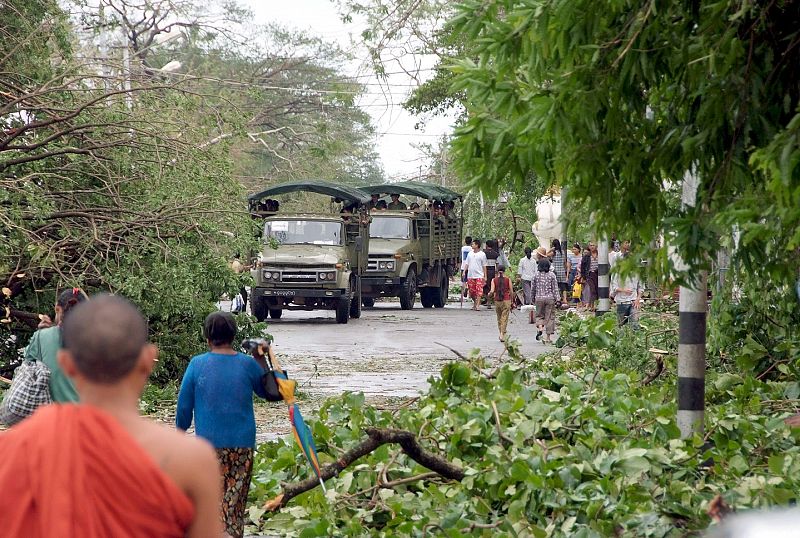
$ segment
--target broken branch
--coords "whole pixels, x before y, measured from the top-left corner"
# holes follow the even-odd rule
[[[394,443],[399,444],[403,453],[418,463],[445,478],[459,481],[463,479],[465,474],[462,468],[427,450],[418,443],[416,435],[409,431],[392,429],[366,428],[365,432],[369,437],[344,453],[338,460],[325,466],[321,470],[321,481],[326,481],[336,476],[354,462],[385,444]],[[318,486],[320,482],[315,475],[303,481],[283,485],[282,493],[265,503],[265,509],[269,511],[277,510],[284,506],[293,498]],[[399,485],[397,481],[386,484]]]

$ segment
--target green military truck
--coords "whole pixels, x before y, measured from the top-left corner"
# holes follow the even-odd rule
[[[434,307],[443,308],[447,302],[450,275],[458,274],[461,263],[462,219],[462,196],[450,189],[420,182],[402,182],[398,183],[376,185],[360,188],[372,195],[384,196],[394,194],[404,195],[408,200],[415,198],[420,201],[420,208],[376,210],[371,210],[370,241],[367,270],[362,280],[363,304],[369,307],[374,305],[375,297],[399,297],[401,308],[405,310],[413,308],[418,290],[421,304],[426,308]]]
[[[337,323],[347,323],[349,318],[359,318],[361,314],[362,296],[362,278],[367,269],[369,240],[368,194],[355,188],[317,180],[309,180],[278,185],[248,197],[249,206],[252,217],[263,219],[263,249],[251,272],[255,283],[250,294],[251,313],[261,322],[268,317],[280,318],[283,310],[335,310]],[[331,197],[330,212],[309,211],[288,213],[280,210],[272,197],[303,192],[321,194]],[[342,214],[340,205],[349,209],[347,214]]]

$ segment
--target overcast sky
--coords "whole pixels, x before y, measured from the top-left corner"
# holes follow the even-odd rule
[[[344,48],[355,51],[361,61],[354,62],[346,74],[359,77],[360,81],[368,83],[367,92],[358,102],[372,118],[377,134],[376,147],[381,157],[386,175],[390,179],[414,179],[423,165],[423,174],[428,163],[412,144],[425,143],[437,144],[440,136],[451,131],[452,118],[437,118],[427,122],[423,131],[413,129],[418,119],[405,111],[401,106],[415,81],[406,74],[394,74],[389,77],[389,88],[380,88],[377,79],[367,76],[372,74],[365,49],[361,47],[351,48],[352,41],[357,43],[362,27],[358,23],[344,24],[330,0],[241,0],[255,13],[256,23],[276,22],[315,34],[328,40],[337,42]],[[390,64],[385,67],[387,72],[402,71],[396,64]],[[433,64],[432,59],[423,59],[422,68],[429,69]],[[432,75],[428,69],[421,72],[422,80]]]

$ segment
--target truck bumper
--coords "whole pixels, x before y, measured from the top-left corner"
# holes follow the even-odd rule
[[[281,298],[303,297],[326,298],[333,298],[343,296],[346,290],[341,289],[315,289],[293,288],[261,288],[257,287],[252,289],[251,293],[256,297]]]
[[[361,278],[362,288],[367,286],[380,288],[387,287],[395,287],[402,286],[405,279],[401,277],[387,276],[366,276]]]
[[[367,297],[394,297],[399,296],[402,291],[405,279],[401,277],[387,276],[366,276],[362,278],[362,294]]]

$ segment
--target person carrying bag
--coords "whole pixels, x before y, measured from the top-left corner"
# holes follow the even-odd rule
[[[8,425],[16,424],[31,414],[39,407],[53,402],[60,403],[78,402],[78,396],[72,381],[65,375],[58,364],[56,356],[61,346],[61,326],[65,318],[74,306],[89,299],[87,295],[79,288],[71,288],[60,292],[55,305],[55,324],[51,326],[50,318],[42,316],[41,328],[34,333],[25,351],[25,362],[16,369],[11,385],[0,405],[0,420]]]

